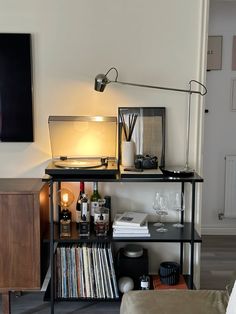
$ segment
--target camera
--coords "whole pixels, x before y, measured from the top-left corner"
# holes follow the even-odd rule
[[[134,163],[136,169],[157,169],[158,167],[158,160],[157,156],[143,155],[136,155]]]

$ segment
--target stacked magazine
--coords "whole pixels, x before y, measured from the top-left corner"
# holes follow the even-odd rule
[[[130,237],[130,238],[137,237],[141,238],[144,237],[150,237],[150,233],[148,228],[147,215],[148,214],[136,212],[126,212],[121,215],[116,215],[113,225],[113,238],[117,238]]]
[[[93,243],[86,243],[82,244],[75,244],[64,246],[57,246],[55,262],[56,264],[55,280],[56,280],[55,291],[57,298],[81,298],[104,299],[115,299],[119,298],[118,288],[115,273],[111,248],[111,244]]]

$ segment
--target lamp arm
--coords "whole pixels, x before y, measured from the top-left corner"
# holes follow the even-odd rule
[[[110,71],[114,70],[116,72],[116,76],[114,81],[111,81],[107,78],[108,82],[108,83],[113,82],[117,82],[118,75],[118,71],[115,67],[111,67],[106,73],[105,76],[106,78],[108,74]]]
[[[116,83],[124,85],[134,86],[141,87],[157,89],[173,91],[189,93],[193,94],[198,94],[202,96],[206,94],[207,92],[207,90],[205,86],[199,82],[194,80],[189,81],[192,82],[194,82],[199,84],[200,85],[204,88],[204,90],[203,92],[189,89],[181,89],[175,88],[163,87],[150,85],[134,83],[124,82],[116,80],[109,80],[108,83]]]
[[[204,85],[198,81],[194,80],[190,80],[189,83],[190,87],[188,90],[186,89],[173,88],[167,87],[163,87],[150,85],[134,83],[118,81],[118,71],[115,67],[111,67],[107,72],[105,75],[106,80],[106,84],[113,83],[117,83],[123,85],[127,85],[132,86],[149,88],[165,90],[181,92],[183,92],[191,94],[198,94],[202,96],[204,96],[207,92],[205,85]],[[199,85],[203,88],[203,89],[202,93],[201,91],[192,90],[192,83],[195,83]],[[110,73],[113,69],[115,72],[115,79],[113,80],[109,80],[108,77],[109,71]]]

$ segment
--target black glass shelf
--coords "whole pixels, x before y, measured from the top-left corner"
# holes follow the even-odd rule
[[[157,227],[153,226],[153,223],[148,223],[149,227],[150,237],[136,237],[114,238],[112,235],[112,231],[110,231],[106,237],[97,237],[94,232],[88,237],[80,237],[75,223],[72,223],[72,228],[71,237],[62,237],[64,238],[59,237],[59,224],[55,223],[54,226],[54,242],[63,243],[82,243],[99,242],[103,243],[112,242],[168,242],[177,243],[182,242],[182,243],[186,242],[191,243],[191,223],[185,223],[183,228],[179,228],[173,227],[173,223],[164,223],[169,231],[162,233],[156,231]],[[198,233],[194,229],[194,237],[193,242],[201,243],[202,242],[201,238]],[[48,229],[44,236],[44,241],[48,242],[50,238],[49,234],[49,230],[50,226],[48,224]]]
[[[99,174],[91,170],[87,170],[87,172],[81,172],[74,169],[56,169],[55,172],[50,173],[46,172],[47,174],[43,179],[43,181],[47,181],[52,180],[55,182],[77,182],[81,181],[90,182],[96,181],[103,182],[164,182],[187,182],[191,183],[196,182],[203,182],[203,178],[196,173],[191,176],[185,176],[181,177],[173,176],[166,176],[163,174],[159,174],[156,176],[146,176],[144,171],[144,175],[138,174],[122,177],[120,173],[109,173],[109,171]]]
[[[97,237],[95,233],[93,232],[92,231],[89,237],[84,236],[80,236],[75,222],[72,222],[71,227],[71,236],[69,237],[60,237],[59,234],[59,225],[58,223],[54,223],[54,242],[63,243],[89,243],[94,242],[99,243],[97,242],[106,243],[111,242],[111,236],[109,233],[107,236],[101,237]],[[48,224],[48,227],[44,235],[44,242],[49,242],[50,238],[50,224]]]
[[[121,294],[119,298],[94,298],[82,297],[74,298],[76,297],[67,298],[63,298],[55,296],[54,299],[54,301],[59,302],[76,302],[80,301],[95,302],[116,302],[121,301]],[[44,301],[51,301],[51,293],[50,291],[51,281],[50,279],[46,290],[44,294]]]
[[[185,223],[183,228],[179,228],[173,227],[173,223],[165,223],[165,225],[168,230],[167,232],[163,232],[161,233],[156,231],[157,227],[153,226],[153,223],[148,223],[149,227],[150,237],[136,237],[116,238],[112,238],[113,243],[114,242],[171,242],[175,243],[186,242],[191,242],[191,223]],[[202,242],[201,238],[198,233],[194,230],[194,242],[198,242],[200,243]]]
[[[85,298],[87,297],[81,298],[82,297],[76,298],[62,298],[56,297],[55,296],[54,301],[59,302],[76,302],[80,301],[95,302],[120,302],[122,298],[122,295],[121,292],[119,298]],[[49,281],[49,283],[45,292],[44,297],[44,301],[49,301],[51,300],[50,285],[51,281]],[[190,285],[191,280],[191,276],[187,274],[183,274],[184,279],[189,290],[190,288],[191,290],[191,283]],[[150,290],[153,290],[152,275],[150,275]],[[173,289],[172,285],[171,287],[170,285],[170,289]],[[195,290],[196,288],[194,285],[193,289]]]

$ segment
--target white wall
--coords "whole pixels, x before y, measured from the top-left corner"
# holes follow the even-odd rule
[[[115,1],[103,0],[97,1],[67,0],[0,0],[0,32],[32,32],[33,40],[34,107],[35,142],[31,144],[0,143],[0,177],[41,177],[50,158],[50,150],[47,120],[49,115],[116,115],[118,106],[167,106],[166,164],[183,164],[185,159],[185,142],[187,94],[121,86],[109,86],[104,94],[98,93],[93,90],[94,78],[96,74],[103,73],[113,65],[119,69],[119,80],[180,88],[188,88],[189,79],[204,80],[205,27],[208,1],[200,0],[146,0],[125,0]],[[105,186],[100,189],[110,193],[114,200],[114,209],[123,206],[135,208],[135,204],[144,204],[144,209],[152,213],[151,203],[154,193],[158,186],[137,184],[128,187],[122,184],[112,186]],[[197,96],[193,96],[191,144],[191,165],[200,171],[201,164],[202,100]],[[122,205],[121,197],[128,200],[126,205]],[[158,266],[155,259],[153,266],[156,271]],[[196,206],[199,214],[200,205]]]
[[[203,187],[202,224],[202,232],[208,234],[236,234],[236,219],[230,219],[218,220],[218,212],[224,212],[224,205],[225,155],[236,154],[236,112],[231,111],[231,79],[236,77],[236,72],[231,70],[232,56],[232,45],[233,35],[236,35],[236,2],[229,1],[219,2],[212,1],[210,8],[209,35],[223,35],[222,71],[211,71],[207,73],[207,83],[208,93],[206,97],[206,107],[210,110],[205,116],[205,136],[204,159],[204,175],[205,181]]]

